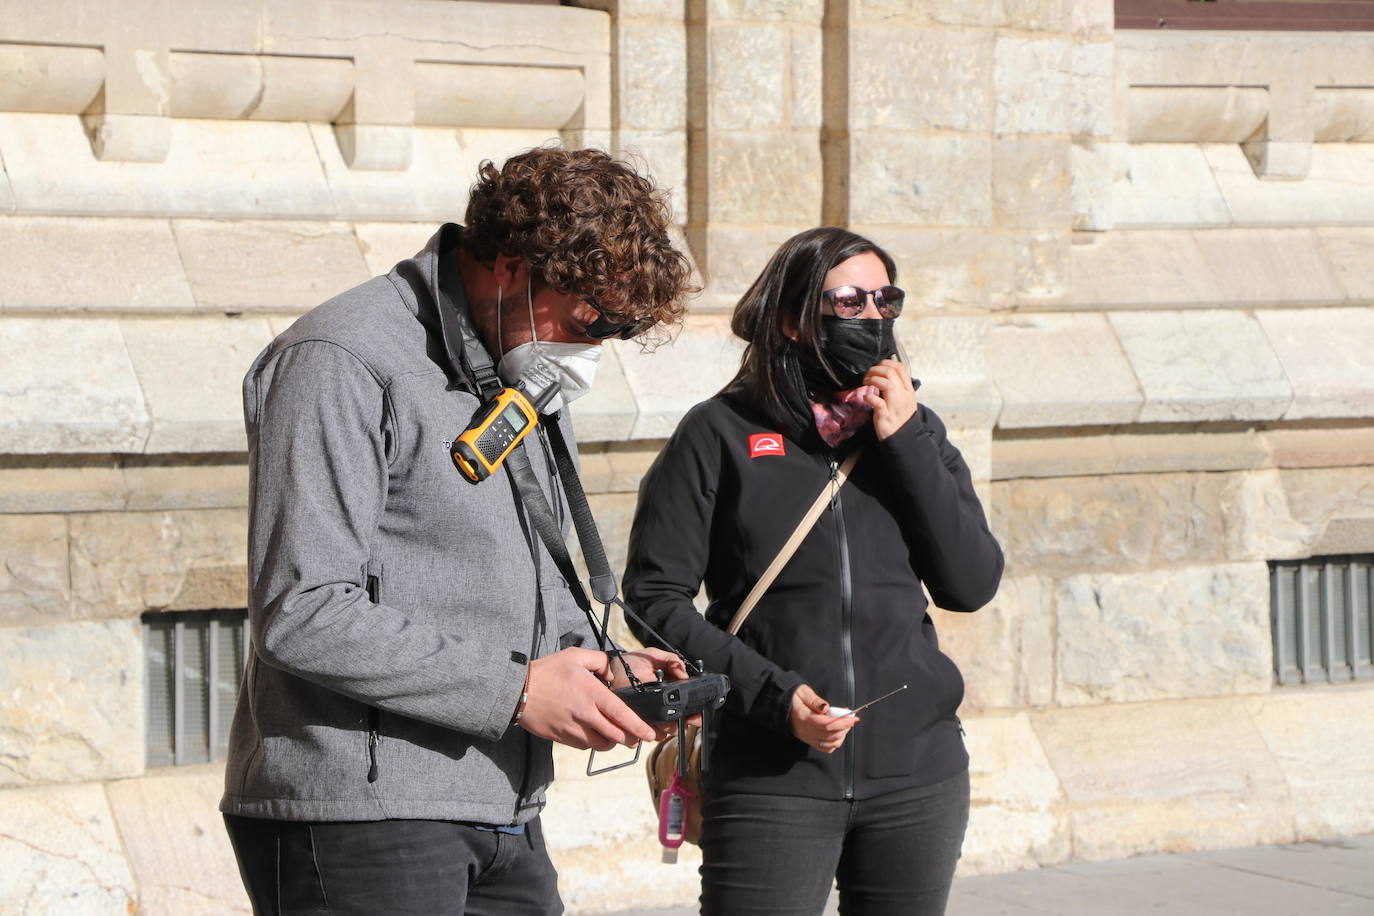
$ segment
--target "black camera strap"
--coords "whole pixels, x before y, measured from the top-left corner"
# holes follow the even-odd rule
[[[585,613],[599,648],[618,656],[621,651],[610,638],[608,628],[611,605],[617,606],[693,667],[683,656],[619,599],[617,579],[612,571],[559,421],[558,413],[540,420],[539,428],[546,431],[555,458],[556,476],[560,480],[588,570],[593,595],[605,608],[599,621],[571,558],[560,527],[532,466],[523,440],[503,462],[530,523],[540,537],[578,607]],[[451,367],[486,400],[496,396],[504,387],[472,321],[464,287],[454,268],[461,231],[457,224],[447,224],[440,229],[433,295],[439,316],[441,333]],[[633,685],[639,683],[626,663],[620,659]]]

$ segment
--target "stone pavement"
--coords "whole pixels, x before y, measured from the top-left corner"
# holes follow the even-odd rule
[[[1371,916],[1374,912],[1374,834],[1331,841],[1177,854],[1158,854],[1116,861],[1059,864],[1029,871],[958,879],[946,916],[1134,916],[1138,914],[1177,914],[1181,916],[1296,916],[1301,913],[1328,916]],[[614,916],[695,916],[694,908],[627,910]],[[837,913],[833,895],[826,916]]]

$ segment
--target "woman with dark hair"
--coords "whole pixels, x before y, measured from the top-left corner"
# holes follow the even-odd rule
[[[874,243],[842,228],[822,227],[799,234],[783,244],[736,307],[731,329],[747,343],[740,371],[724,390],[688,413],[643,480],[632,532],[625,590],[630,605],[663,639],[732,680],[704,779],[701,910],[705,914],[820,914],[834,878],[843,914],[940,914],[944,909],[966,826],[969,802],[968,761],[956,712],[964,686],[955,664],[940,652],[922,587],[946,610],[974,611],[993,597],[1004,565],[963,461],[934,412],[917,402],[913,380],[896,355],[894,323],[904,301],[892,259]],[[864,450],[843,488],[832,485],[829,505],[735,637],[724,629],[810,504],[854,449]],[[710,602],[703,619],[692,602],[703,582]],[[640,639],[654,642],[646,626],[631,623]]]

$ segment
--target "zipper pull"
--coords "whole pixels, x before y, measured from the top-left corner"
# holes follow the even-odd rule
[[[370,762],[367,777],[368,783],[373,783],[377,781],[379,773],[377,761],[377,747],[379,743],[379,734],[375,731],[370,731],[368,738],[368,743]]]
[[[833,454],[827,458],[830,472],[831,505],[832,510],[837,506],[839,490],[838,464]]]

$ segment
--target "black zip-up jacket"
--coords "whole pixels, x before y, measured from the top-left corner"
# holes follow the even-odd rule
[[[706,781],[712,789],[833,799],[865,798],[908,787],[933,783],[963,771],[968,763],[956,714],[964,690],[954,662],[940,652],[921,586],[945,610],[974,611],[992,599],[1001,578],[1003,559],[972,485],[969,469],[934,412],[925,406],[886,441],[878,442],[870,425],[832,451],[812,429],[799,441],[785,436],[733,396],[722,395],[698,405],[687,414],[642,481],[630,540],[625,592],[629,605],[669,643],[731,679],[732,690],[719,721]],[[854,707],[905,684],[908,688],[866,710],[840,750],[826,756],[793,736],[789,716],[792,693],[804,682],[835,705]],[[844,486],[749,617],[736,640],[724,632],[737,608],[850,448],[867,447]],[[692,603],[703,581],[709,602],[704,620]],[[640,640],[656,643],[643,626],[630,622]]]

